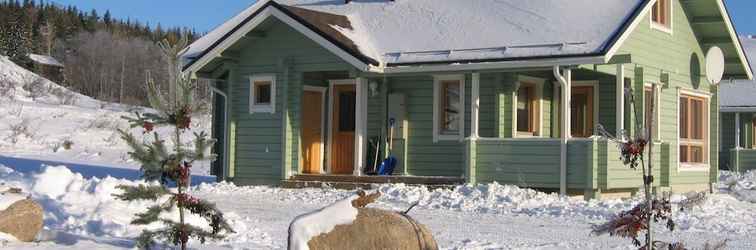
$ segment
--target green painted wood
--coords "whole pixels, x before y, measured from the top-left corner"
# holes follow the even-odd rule
[[[737,155],[739,163],[739,167],[736,171],[742,172],[746,172],[750,170],[756,170],[756,149],[740,149],[742,150],[738,150],[738,155]]]

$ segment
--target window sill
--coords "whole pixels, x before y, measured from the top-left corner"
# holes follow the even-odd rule
[[[435,142],[442,141],[462,141],[463,139],[464,138],[460,135],[455,135],[441,134],[439,135],[435,135]]]
[[[678,171],[681,172],[703,172],[711,170],[709,164],[705,163],[680,163],[679,166]]]
[[[651,29],[660,31],[672,35],[673,33],[671,27],[668,27],[662,24],[657,23],[652,21],[650,27],[651,25]]]
[[[254,105],[250,107],[250,113],[268,113],[272,114],[275,113],[275,109],[273,105]]]

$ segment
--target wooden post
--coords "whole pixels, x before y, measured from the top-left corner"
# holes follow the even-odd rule
[[[479,138],[479,120],[480,102],[479,93],[480,77],[480,73],[472,73],[471,100],[471,119],[470,136],[473,138]]]
[[[624,64],[617,64],[616,81],[616,114],[615,112],[616,118],[616,135],[619,136],[623,133],[624,129],[624,112],[625,108],[624,105],[625,101],[624,96]]]

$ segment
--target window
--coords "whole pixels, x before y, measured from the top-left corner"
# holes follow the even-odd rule
[[[706,153],[708,149],[707,133],[708,127],[708,117],[707,110],[708,101],[703,98],[690,95],[681,94],[679,101],[679,132],[680,140],[679,153],[680,163],[690,165],[699,165],[707,163],[708,159],[708,154]]]
[[[672,21],[672,9],[671,0],[658,0],[653,6],[651,16],[651,27],[665,31],[671,31],[672,25],[671,27]]]
[[[594,90],[592,86],[581,86],[572,88],[571,103],[571,131],[573,137],[581,137],[586,138],[593,135],[594,127]]]
[[[516,125],[514,129],[517,136],[522,136],[526,137],[531,136],[540,136],[541,131],[541,95],[543,80],[533,79],[534,80],[520,81],[516,94],[514,106],[514,112]]]
[[[356,110],[356,106],[355,108],[356,100],[356,92],[350,92],[341,92],[339,95],[339,132],[355,132]]]
[[[275,75],[256,75],[251,77],[250,78],[250,113],[275,113]]]
[[[434,78],[434,141],[443,140],[462,140],[464,131],[464,77],[460,75],[452,76],[438,76]]]
[[[583,138],[587,138],[594,135],[596,122],[598,119],[598,94],[598,84],[594,81],[587,81],[579,83],[574,82],[571,92],[570,114],[571,118],[570,124],[572,137]],[[557,88],[554,94],[556,95],[555,100],[558,112],[555,112],[556,130],[562,132],[561,122],[564,118],[562,115],[561,96],[562,94],[561,89]]]

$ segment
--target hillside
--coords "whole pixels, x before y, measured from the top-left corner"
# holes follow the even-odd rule
[[[82,163],[106,165],[118,168],[134,169],[139,167],[126,155],[129,149],[116,132],[116,128],[129,129],[129,124],[120,117],[130,115],[135,111],[150,111],[142,107],[124,105],[99,101],[64,88],[17,65],[4,57],[0,57],[0,86],[0,90],[0,120],[0,163],[10,160],[6,158],[42,159],[54,162]],[[208,118],[195,119],[194,124],[209,132]],[[206,175],[209,171],[209,163],[198,164],[195,173]],[[186,141],[190,143],[193,136],[185,133]],[[140,128],[134,128],[131,133],[142,133]],[[158,128],[158,132],[169,133]]]

